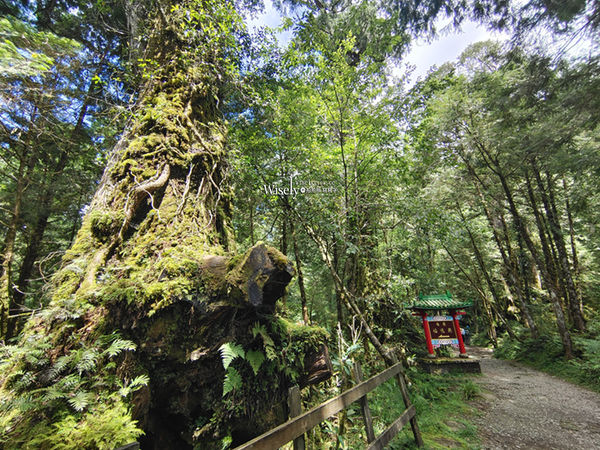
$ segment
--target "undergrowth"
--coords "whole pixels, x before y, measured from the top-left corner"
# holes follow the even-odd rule
[[[406,373],[411,384],[409,388],[412,401],[416,408],[418,423],[427,449],[439,449],[456,448],[475,449],[479,448],[479,440],[476,427],[469,419],[477,412],[468,402],[479,396],[480,388],[472,379],[474,375],[460,374],[448,374],[438,375],[428,374],[412,368]],[[395,405],[396,411],[403,409],[402,399],[398,388],[386,383],[381,391],[376,394],[376,404],[380,404],[382,409],[386,411],[389,417],[385,417],[385,423],[389,425],[395,418],[391,415]],[[390,450],[416,448],[411,428],[408,424],[399,435],[389,445]]]
[[[589,320],[589,329],[585,334],[577,335],[572,335],[576,357],[570,360],[565,360],[561,340],[557,334],[548,334],[537,339],[525,338],[521,341],[506,337],[500,340],[499,346],[494,353],[495,357],[519,361],[540,370],[583,386],[600,393],[600,325],[595,321]]]
[[[480,391],[479,387],[473,380],[473,375],[457,374],[434,375],[424,373],[413,367],[406,371],[411,399],[416,408],[418,424],[427,449],[441,449],[454,448],[475,449],[480,448],[477,430],[470,420],[476,409],[469,405],[469,401],[477,397]],[[345,433],[341,437],[339,433],[339,415],[323,422],[307,434],[306,449],[362,449],[368,446],[359,402],[355,402],[346,409]],[[405,408],[400,390],[394,377],[378,387],[367,396],[373,420],[375,435],[378,436],[401,415]],[[415,443],[410,424],[407,424],[399,434],[386,448],[393,450],[418,448]],[[313,389],[310,404],[304,404],[305,410],[340,393],[333,386],[327,388]],[[365,379],[381,371],[384,367],[378,367],[365,374]]]

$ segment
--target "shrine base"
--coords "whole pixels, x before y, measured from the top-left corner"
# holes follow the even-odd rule
[[[418,366],[427,373],[437,374],[450,373],[481,373],[481,371],[479,359],[470,357],[468,358],[422,358],[418,360]]]

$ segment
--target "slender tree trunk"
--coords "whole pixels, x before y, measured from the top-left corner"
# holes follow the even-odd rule
[[[512,338],[517,338],[505,317],[501,314],[499,310],[502,306],[502,301],[492,280],[480,250],[470,229],[467,224],[466,219],[460,208],[460,204],[456,203],[460,215],[463,220],[464,226],[467,232],[481,272],[492,295],[493,301],[489,306],[494,313],[506,327],[507,331]],[[494,338],[497,346],[496,334],[494,329]]]
[[[336,305],[337,318],[337,322],[341,327],[344,323],[344,315],[342,295],[337,283],[336,284],[334,279],[334,285]],[[339,250],[336,238],[333,236],[332,256],[331,258],[333,271],[337,274],[339,270]]]
[[[523,247],[523,242],[521,234],[517,232],[518,248],[519,252],[515,259],[515,265],[516,271],[521,274],[521,278],[523,282],[523,301],[527,308],[526,310],[529,317],[527,317],[527,322],[530,326],[532,338],[536,339],[539,337],[539,333],[529,307],[531,304],[531,294],[529,284],[529,277],[531,276],[531,272],[527,270],[527,265],[530,264],[530,260],[527,255]],[[530,325],[533,324],[534,328]]]
[[[475,141],[475,145],[482,157],[484,162],[499,179],[502,189],[508,202],[510,211],[517,228],[517,232],[521,234],[537,266],[541,272],[547,287],[553,309],[555,314],[557,326],[567,360],[573,358],[573,346],[571,336],[566,323],[562,307],[555,282],[555,278],[540,258],[537,250],[528,232],[524,221],[517,208],[510,188],[507,181],[506,177],[498,160],[492,157],[483,144],[474,135]]]
[[[7,228],[3,245],[4,251],[2,257],[2,264],[0,268],[0,340],[8,337],[9,326],[10,320],[9,315],[14,306],[14,295],[15,291],[13,286],[14,280],[12,267],[14,261],[17,232],[22,218],[22,209],[25,192],[32,172],[36,163],[36,156],[35,151],[27,151],[21,158],[16,176],[16,185],[10,221]]]
[[[565,203],[569,228],[570,242],[573,266],[573,270],[577,294],[579,301],[578,308],[581,315],[583,318],[583,303],[581,289],[581,275],[577,250],[576,245],[574,225],[566,181],[563,177],[563,187],[565,195]]]
[[[462,219],[464,228],[467,232],[475,257],[482,274],[491,293],[493,298],[497,305],[501,305],[501,300],[498,294],[495,286],[490,276],[488,271],[484,260],[479,248],[471,231],[468,225],[465,217],[458,203],[456,203],[457,210]]]
[[[538,182],[538,186],[543,203],[546,207],[546,221],[542,216],[537,205],[537,201],[528,172],[526,174],[527,190],[533,212],[535,217],[547,267],[550,273],[554,279],[554,283],[561,292],[564,300],[564,305],[569,305],[569,297],[564,276],[564,272],[560,263],[556,246],[551,231],[552,225],[548,216],[549,209],[547,198],[536,168],[534,166],[533,171],[534,176]],[[569,318],[574,321],[570,308],[567,310]]]
[[[488,295],[481,287],[483,284],[476,268],[473,269],[474,278],[473,282],[480,287],[478,291],[483,309],[484,313],[488,320],[488,336],[494,348],[497,348],[498,344],[497,333],[497,323],[496,318],[498,317],[495,313],[494,309]]]
[[[481,301],[480,308],[487,320],[488,326],[488,336],[494,347],[497,347],[497,333],[496,329],[495,318],[487,295],[481,286],[482,284],[478,278],[477,272],[475,270],[475,277],[478,279],[473,279],[462,266],[454,255],[450,251],[445,244],[441,245],[459,270],[465,277],[478,294]]]
[[[39,255],[39,251],[48,222],[50,212],[48,203],[49,201],[45,192],[40,201],[40,212],[34,227],[31,231],[27,247],[20,267],[18,280],[12,294],[15,305],[23,305],[26,293],[33,270],[34,264]],[[18,317],[14,317],[8,319],[7,338],[14,337],[18,332]]]
[[[22,304],[25,297],[25,293],[28,288],[35,261],[37,260],[48,222],[50,216],[52,212],[52,204],[57,194],[56,181],[62,174],[67,164],[72,153],[69,148],[63,148],[58,161],[51,171],[45,184],[42,188],[42,193],[37,202],[37,208],[38,216],[30,235],[23,259],[20,267],[18,279],[13,294],[13,299],[16,304]],[[93,89],[94,84],[90,83],[87,95],[81,107],[74,127],[70,135],[70,141],[74,142],[78,134],[81,132],[89,104]],[[13,318],[8,321],[7,337],[14,337],[17,331],[17,319]]]
[[[470,174],[479,197],[499,252],[501,256],[509,277],[509,283],[507,283],[510,291],[515,293],[519,303],[519,307],[525,319],[525,322],[528,327],[533,338],[538,338],[538,333],[537,326],[531,313],[528,300],[524,296],[521,288],[522,284],[521,276],[519,275],[518,264],[514,256],[507,226],[502,213],[496,220],[492,215],[482,191],[480,187],[485,187],[476,173],[472,165],[468,159],[463,158]],[[502,230],[503,239],[500,238],[498,227]]]
[[[252,247],[254,245],[256,241],[255,237],[254,222],[254,211],[255,207],[253,203],[251,201],[249,208],[250,231],[250,238]]]
[[[545,280],[556,319],[557,325],[563,346],[566,358],[570,360],[573,356],[573,346],[571,338],[564,316],[564,312],[558,295],[554,277],[551,274],[540,258],[537,250],[525,226],[523,219],[518,211],[506,179],[501,172],[497,172],[503,190],[506,196],[517,230],[520,234],[535,262]]]
[[[281,238],[280,251],[285,255],[287,254],[288,244],[288,220],[286,215],[284,214],[282,217],[281,229],[282,231]]]
[[[544,267],[546,268],[546,272],[551,276],[551,284],[559,287],[559,282],[555,263],[555,259],[552,254],[551,244],[544,221],[539,211],[536,198],[528,172],[525,173],[526,184],[529,201],[535,220],[544,258]],[[550,280],[544,280],[547,285]],[[538,266],[541,272],[543,272],[542,268]]]
[[[555,244],[558,255],[559,266],[566,285],[565,287],[568,295],[568,305],[575,328],[579,331],[585,331],[586,327],[584,318],[579,308],[581,302],[572,273],[560,222],[556,206],[552,176],[546,171],[547,193],[545,192],[543,183],[539,172],[535,166],[534,161],[534,175],[539,188],[546,213],[549,223],[549,227],[554,239]]]
[[[298,282],[300,293],[301,304],[303,321],[305,325],[309,325],[310,321],[307,304],[307,297],[304,282],[304,278],[302,270],[302,264],[300,256],[300,252],[298,247],[296,231],[293,220],[290,220],[290,228],[291,236],[293,247],[294,254],[296,262],[296,267]]]
[[[393,355],[387,350],[384,347],[374,333],[363,313],[357,305],[353,297],[352,293],[349,292],[335,269],[334,260],[328,249],[326,244],[312,228],[303,219],[296,211],[296,216],[303,225],[307,233],[316,244],[320,252],[323,261],[328,268],[336,286],[336,293],[339,293],[340,299],[350,312],[355,314],[362,325],[365,333],[376,350],[380,355],[387,365],[391,365],[395,364]]]

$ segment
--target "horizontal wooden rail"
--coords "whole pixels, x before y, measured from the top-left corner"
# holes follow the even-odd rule
[[[382,372],[346,391],[340,395],[323,403],[300,415],[293,418],[273,429],[236,448],[235,450],[272,450],[278,448],[308,431],[320,423],[342,410],[380,385],[402,371],[402,363],[397,363]],[[407,421],[414,416],[414,406],[412,410],[412,415],[408,416]],[[405,417],[406,411],[401,417]]]
[[[134,442],[117,448],[114,450],[138,450],[140,449],[140,445],[138,442]]]
[[[416,411],[414,405],[412,405],[407,409],[406,409],[402,415],[388,427],[386,431],[382,433],[379,437],[368,446],[368,450],[382,450],[400,431],[416,414]]]

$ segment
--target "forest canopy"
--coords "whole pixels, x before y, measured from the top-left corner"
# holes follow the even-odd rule
[[[600,165],[599,132],[600,69],[597,50],[600,3],[593,1],[405,1],[288,0],[275,3],[292,38],[283,46],[272,29],[248,30],[244,21],[265,6],[255,1],[183,0],[22,1],[0,0],[0,397],[0,441],[5,448],[111,448],[138,440],[147,448],[229,448],[284,420],[286,388],[294,384],[308,386],[315,355],[331,354],[334,389],[348,387],[352,361],[393,363],[398,357],[407,362],[424,353],[420,330],[407,305],[420,294],[449,292],[475,304],[465,320],[481,344],[524,352],[546,348],[591,379],[599,376]],[[475,42],[455,62],[445,63],[412,85],[392,71],[418,39],[433,38],[442,18],[458,29],[467,19],[511,35],[509,42]],[[585,56],[572,56],[569,47],[585,46]]]

